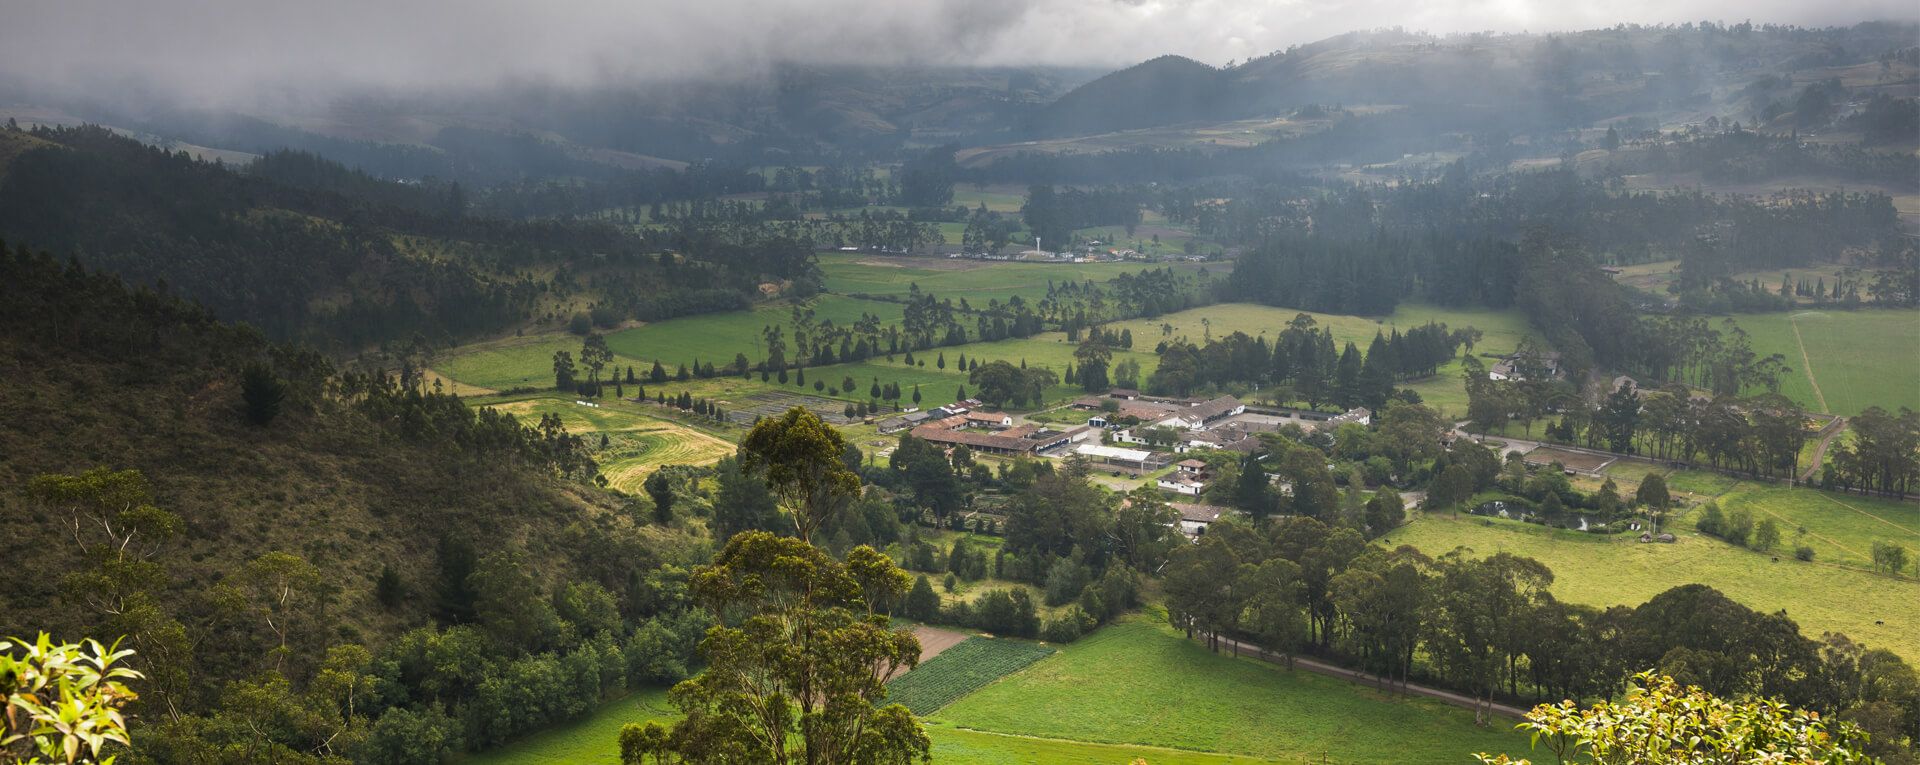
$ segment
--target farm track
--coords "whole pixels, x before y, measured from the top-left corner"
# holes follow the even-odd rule
[[[1790,314],[1787,319],[1792,330],[1797,348],[1803,361],[1803,369],[1816,399],[1820,405],[1822,413],[1832,413],[1817,380],[1799,328],[1796,315]]]
[[[1822,466],[1826,453],[1835,437],[1845,429],[1847,418],[1837,417],[1821,430],[1821,432],[1813,454],[1806,469],[1800,476],[1799,480],[1804,483],[1811,482]]]

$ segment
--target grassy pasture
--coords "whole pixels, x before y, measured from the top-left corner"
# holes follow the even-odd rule
[[[1873,405],[1895,412],[1901,407],[1920,409],[1920,309],[1867,309],[1851,311],[1813,309],[1782,313],[1744,314],[1732,317],[1750,335],[1754,351],[1762,356],[1779,353],[1793,371],[1782,378],[1782,392],[1810,410],[1852,416]]]
[[[1751,608],[1764,611],[1785,610],[1809,636],[1835,630],[1874,647],[1885,647],[1911,659],[1920,657],[1920,632],[1914,628],[1920,617],[1920,582],[1889,577],[1823,561],[1798,562],[1787,552],[1771,555],[1754,552],[1700,534],[1692,529],[1699,511],[1689,511],[1670,523],[1669,529],[1680,536],[1675,544],[1641,544],[1627,535],[1602,536],[1476,516],[1425,515],[1385,537],[1383,544],[1411,544],[1433,556],[1464,546],[1481,556],[1505,551],[1541,561],[1555,573],[1554,594],[1564,600],[1596,606],[1637,605],[1670,588],[1691,583],[1707,584]],[[1782,528],[1783,539],[1792,539],[1794,528]]]
[[[1305,758],[1351,763],[1460,762],[1476,751],[1523,751],[1527,741],[1501,727],[1486,729],[1473,726],[1471,713],[1434,702],[1388,695],[1328,677],[1207,651],[1157,620],[1136,615],[1060,648],[1055,654],[955,702],[933,715],[934,723],[1001,733],[1122,745],[1143,745],[1289,761]]]
[[[1025,202],[1025,190],[1017,185],[1000,185],[956,184],[952,205],[963,206],[972,209],[983,204],[992,212],[1018,213]]]
[[[1016,295],[1031,303],[1045,297],[1048,282],[1091,281],[1104,282],[1122,274],[1169,266],[1185,271],[1198,271],[1201,264],[1081,263],[1012,262],[839,253],[820,254],[819,262],[826,277],[826,290],[838,294],[906,295],[913,285],[942,299],[952,299],[956,304],[962,299],[983,308],[991,298],[1005,301]],[[1229,267],[1224,264],[1210,264],[1216,273]]]
[[[580,406],[571,399],[561,398],[535,398],[493,405],[499,410],[510,413],[531,424],[548,414],[559,415],[569,433],[590,435],[588,446],[612,487],[631,493],[638,493],[644,480],[654,469],[667,464],[705,465],[734,452],[734,444],[720,438],[677,423],[648,416],[640,406],[607,398],[598,409]],[[607,435],[609,443],[606,448],[598,448],[598,435]]]
[[[1052,654],[1054,649],[1032,642],[1004,638],[972,637],[943,652],[889,683],[889,700],[904,705],[918,715],[928,715],[949,703]]]
[[[554,385],[553,358],[557,351],[566,351],[577,359],[581,346],[581,337],[563,333],[551,333],[484,342],[461,347],[435,363],[434,371],[439,375],[469,387],[455,390],[465,396],[475,388],[497,391],[525,387],[550,388]],[[629,365],[643,371],[651,363],[616,351],[614,364],[623,368]]]
[[[1786,556],[1799,544],[1815,549],[1815,560],[1870,570],[1872,566],[1871,549],[1876,540],[1898,543],[1913,551],[1920,551],[1920,507],[1911,503],[1814,490],[1743,482],[1717,500],[1725,512],[1745,510],[1751,513],[1756,523],[1771,518],[1780,530],[1781,544],[1772,554]]]
[[[931,722],[926,728],[933,742],[934,761],[946,765],[1018,765],[1040,762],[1063,765],[1112,765],[1143,756],[1156,765],[1243,765],[1264,760],[1132,746],[1111,746],[1082,742],[1014,736],[962,729]],[[469,765],[548,765],[555,762],[570,765],[619,765],[618,741],[619,730],[626,724],[656,721],[666,724],[680,717],[667,701],[665,689],[648,689],[604,705],[580,720],[540,732],[493,750],[474,754],[461,761]]]
[[[1050,765],[1120,765],[1142,759],[1154,765],[1240,765],[1274,762],[1266,759],[1207,753],[1138,745],[1115,745],[987,732],[957,727],[938,721],[928,721],[925,726],[933,744],[933,760],[942,765],[1027,765],[1033,763],[1046,763]]]
[[[743,353],[756,362],[765,356],[762,328],[773,323],[783,326],[791,347],[791,305],[784,302],[756,307],[752,310],[705,314],[667,320],[613,333],[607,339],[610,348],[623,357],[652,361],[657,358],[671,370],[678,365],[697,360],[723,366],[732,361],[736,353]],[[902,316],[900,306],[888,302],[862,300],[835,295],[822,295],[810,302],[816,321],[822,323],[830,319],[838,326],[850,325],[868,313],[878,316],[884,324],[897,324]]]
[[[549,763],[566,763],[580,765],[620,765],[618,738],[620,729],[626,724],[656,721],[666,724],[680,716],[668,701],[666,688],[638,690],[621,700],[605,704],[582,719],[542,731],[495,749],[475,754],[463,760],[466,765],[545,765]]]

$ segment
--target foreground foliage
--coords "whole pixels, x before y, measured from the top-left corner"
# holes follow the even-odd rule
[[[119,664],[134,652],[105,647],[91,639],[79,644],[57,644],[44,632],[34,641],[0,639],[0,697],[6,701],[0,709],[0,762],[28,765],[48,762],[113,764],[116,755],[101,756],[112,744],[129,745],[126,721],[121,709],[138,696],[121,681],[142,679],[142,674]]]
[[[1817,712],[1794,709],[1779,701],[1763,698],[1736,701],[1718,698],[1694,686],[1682,687],[1670,677],[1641,673],[1621,702],[1601,702],[1583,710],[1570,701],[1535,708],[1518,728],[1532,732],[1535,745],[1552,750],[1557,762],[1602,765],[1687,765],[1715,763],[1779,763],[1783,765],[1832,765],[1875,761],[1856,748],[1857,730],[1847,723],[1827,724]],[[1478,754],[1481,764],[1524,765],[1530,761]]]

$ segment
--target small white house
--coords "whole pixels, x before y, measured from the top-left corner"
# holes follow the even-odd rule
[[[1179,472],[1174,472],[1157,480],[1157,485],[1160,489],[1187,496],[1197,496],[1204,490],[1206,485],[1187,474]]]

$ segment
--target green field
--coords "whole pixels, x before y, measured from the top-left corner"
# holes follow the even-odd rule
[[[1039,762],[1048,765],[1125,765],[1142,758],[1152,765],[1250,765],[1275,762],[1270,760],[1136,745],[1115,745],[985,732],[956,727],[939,721],[928,721],[926,727],[933,744],[933,760],[941,765],[1032,765]],[[1336,757],[1329,762],[1347,762]]]
[[[1025,203],[1025,191],[1017,186],[985,186],[974,184],[956,184],[952,205],[963,206],[971,209],[983,204],[991,211],[1017,213]]]
[[[1474,726],[1470,712],[1434,702],[1386,694],[1325,676],[1210,652],[1157,620],[1136,615],[1061,648],[1056,654],[952,704],[932,716],[936,723],[999,733],[1124,745],[1132,744],[1256,757],[1270,760],[1357,763],[1466,762],[1473,751],[1523,751],[1527,740],[1500,727],[1489,729]]]
[[[1872,647],[1885,647],[1911,659],[1920,658],[1920,632],[1913,629],[1920,610],[1920,581],[1898,579],[1824,561],[1799,562],[1787,550],[1765,555],[1699,534],[1691,528],[1698,511],[1689,511],[1669,526],[1680,540],[1672,544],[1642,544],[1629,535],[1603,536],[1476,516],[1425,515],[1383,539],[1383,544],[1409,544],[1436,556],[1463,545],[1479,555],[1506,552],[1539,560],[1555,573],[1554,594],[1567,601],[1597,606],[1637,605],[1670,588],[1692,583],[1708,584],[1753,609],[1769,612],[1784,609],[1809,637],[1836,630]],[[1783,540],[1792,543],[1794,527],[1782,528]],[[1820,500],[1804,497],[1794,500],[1804,506]],[[1761,497],[1772,506],[1785,505],[1776,498]]]
[[[1466,762],[1475,751],[1525,752],[1528,742],[1499,724],[1487,730],[1473,726],[1470,713],[1434,702],[1391,695],[1319,675],[1211,653],[1155,619],[1135,615],[990,683],[924,721],[933,745],[934,762],[956,765],[1122,765],[1140,757],[1155,765],[1243,765],[1305,761],[1339,763]],[[676,719],[663,690],[648,690],[604,706],[583,719],[465,759],[475,765],[517,765],[537,763],[618,763],[617,734],[625,723]],[[1006,661],[1005,645],[1024,646],[1027,653],[1046,649],[1020,641],[973,638],[948,650],[900,680],[949,664]],[[986,651],[963,652],[977,643],[992,646]],[[907,703],[909,691],[888,699]]]
[[[1015,294],[1032,303],[1045,297],[1048,282],[1088,281],[1104,282],[1118,276],[1161,267],[1172,267],[1185,272],[1196,272],[1206,265],[1216,274],[1230,269],[1230,264],[1159,264],[1127,262],[1081,263],[1011,262],[839,253],[819,255],[820,266],[826,277],[826,290],[838,294],[906,295],[913,285],[942,299],[951,299],[957,304],[963,298],[976,307],[983,307],[993,298],[1004,302]]]
[[[1920,410],[1920,309],[1873,309],[1852,311],[1820,310],[1738,315],[1732,318],[1750,335],[1754,351],[1761,356],[1779,353],[1793,371],[1782,378],[1782,392],[1810,410],[1852,416],[1873,405],[1896,413],[1901,406]]]
[[[434,371],[463,385],[496,391],[527,387],[550,388],[554,385],[554,353],[564,350],[577,359],[581,346],[581,338],[563,332],[510,338],[464,346],[451,352],[449,357],[435,362]],[[615,363],[623,368],[630,365],[643,372],[651,364],[637,357],[617,353]]]
[[[1911,551],[1920,552],[1920,507],[1912,503],[1813,490],[1743,482],[1718,499],[1723,511],[1747,510],[1757,523],[1764,519],[1773,519],[1781,532],[1781,545],[1773,553],[1785,556],[1802,543],[1816,551],[1815,561],[1872,569],[1871,548],[1876,540],[1901,544]]]
[[[1022,640],[975,636],[955,645],[889,683],[889,700],[905,705],[917,715],[928,715],[955,700],[1046,657],[1054,652],[1052,648]]]
[[[678,423],[652,416],[645,406],[606,398],[596,408],[581,406],[565,396],[538,396],[492,404],[532,425],[548,414],[559,415],[569,433],[588,435],[588,447],[610,486],[631,493],[639,493],[642,481],[655,469],[666,464],[708,465],[733,452],[735,446],[726,440]],[[601,449],[597,435],[608,436],[609,445]]]
[[[1252,765],[1266,760],[1134,746],[1119,746],[972,731],[930,721],[926,727],[933,744],[934,761],[943,765],[1028,765],[1035,762],[1063,765],[1124,765],[1136,758],[1145,758],[1154,765]],[[619,765],[618,740],[619,730],[628,723],[669,722],[680,716],[668,703],[665,689],[648,689],[599,708],[581,720],[543,731],[493,750],[475,754],[460,761],[468,765]]]
[[[723,366],[733,361],[735,354],[742,353],[755,362],[765,357],[762,329],[769,324],[782,325],[791,348],[791,304],[780,302],[756,307],[752,310],[715,313],[672,319],[614,333],[607,337],[609,346],[620,356],[648,360],[659,359],[671,369],[682,363],[690,364],[697,360]],[[867,313],[879,316],[883,324],[898,324],[902,315],[899,304],[850,298],[836,295],[821,295],[809,304],[815,312],[816,324],[831,320],[838,326],[849,326]]]
[[[536,733],[496,749],[472,755],[461,761],[470,765],[547,765],[552,763],[620,765],[618,734],[626,723],[643,723],[654,719],[666,723],[680,716],[668,702],[666,689],[646,689],[630,694],[627,698],[604,705],[582,719]]]

